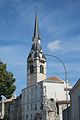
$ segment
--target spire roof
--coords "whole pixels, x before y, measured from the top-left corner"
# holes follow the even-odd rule
[[[30,58],[34,58],[32,57],[36,58],[39,57],[39,59],[41,54],[42,54],[42,58],[46,60],[46,58],[44,54],[43,53],[42,49],[40,36],[39,32],[38,19],[37,12],[36,10],[35,23],[34,30],[34,34],[32,40],[33,41],[32,44],[31,50],[29,55],[28,58],[29,59]]]
[[[39,29],[38,22],[38,17],[36,12],[35,20],[34,33],[34,34],[33,38],[40,39]]]

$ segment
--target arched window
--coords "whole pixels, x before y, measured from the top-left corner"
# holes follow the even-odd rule
[[[40,65],[40,73],[44,73],[44,69],[43,65]]]
[[[30,67],[30,73],[34,73],[34,66],[32,64]]]

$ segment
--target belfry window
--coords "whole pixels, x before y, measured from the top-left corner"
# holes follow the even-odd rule
[[[40,65],[40,73],[44,73],[44,69],[43,65]]]
[[[34,73],[34,66],[32,64],[30,67],[30,73]]]

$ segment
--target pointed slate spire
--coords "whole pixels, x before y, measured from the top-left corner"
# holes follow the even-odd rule
[[[36,12],[35,20],[34,33],[33,40],[35,38],[36,39],[40,39],[39,29],[38,22],[38,17]]]
[[[32,45],[30,53],[28,57],[28,59],[32,58],[30,59],[35,58],[37,58],[38,57],[39,59],[42,53],[42,58],[46,60],[46,58],[44,54],[43,53],[42,47],[41,44],[41,40],[39,32],[38,19],[37,11],[37,7],[36,6],[36,10],[35,21],[34,32],[32,40]]]

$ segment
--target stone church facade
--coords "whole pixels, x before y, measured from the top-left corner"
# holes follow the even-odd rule
[[[54,120],[62,120],[62,109],[63,111],[66,107],[66,82],[63,80],[57,77],[53,77],[47,78],[46,75],[46,58],[44,53],[43,52],[41,44],[41,37],[39,33],[38,21],[38,17],[36,14],[35,19],[34,34],[32,40],[32,46],[29,54],[27,58],[27,87],[22,90],[22,94],[21,109],[21,116],[22,116],[21,120]],[[71,86],[68,82],[67,85],[67,92],[68,94],[71,88]],[[70,100],[69,93],[68,95],[68,100]]]

